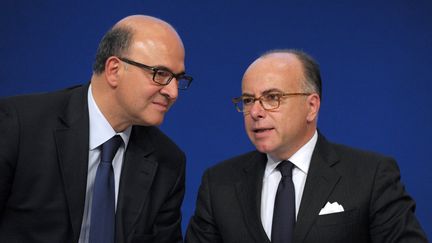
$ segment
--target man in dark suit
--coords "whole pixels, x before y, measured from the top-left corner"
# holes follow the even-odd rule
[[[178,89],[187,89],[193,78],[185,75],[183,43],[175,30],[166,22],[149,16],[135,15],[122,19],[107,32],[99,45],[90,84],[51,93],[13,97],[0,99],[0,242],[16,243],[115,242],[182,242],[180,209],[184,194],[185,154],[155,126],[162,123],[165,114],[178,96]],[[119,148],[105,150],[114,151],[111,158],[101,163],[101,148],[114,137]],[[106,175],[99,171],[107,162]],[[94,232],[102,232],[103,239],[97,237]]]
[[[319,68],[315,61],[304,52],[293,50],[280,50],[266,53],[249,66],[243,77],[242,86],[242,96],[233,100],[238,110],[244,114],[246,132],[257,150],[225,161],[209,169],[204,173],[197,201],[195,215],[191,218],[186,235],[186,243],[241,243],[288,242],[303,243],[328,242],[334,243],[377,242],[428,242],[414,214],[415,203],[406,192],[400,181],[399,169],[393,159],[372,153],[358,150],[328,142],[317,130],[317,121],[321,95],[321,81]]]

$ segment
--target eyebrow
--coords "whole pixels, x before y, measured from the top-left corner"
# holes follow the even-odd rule
[[[275,88],[272,88],[270,89],[265,90],[260,94],[263,95],[271,93],[283,93],[283,91],[279,89]],[[249,93],[243,93],[242,96],[254,97],[254,95]]]

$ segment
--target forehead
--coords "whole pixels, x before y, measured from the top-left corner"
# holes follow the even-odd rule
[[[176,72],[184,71],[184,57],[185,55],[182,41],[175,31],[168,26],[160,25],[156,25],[154,26],[145,26],[148,28],[135,28],[129,52],[131,57],[144,63],[151,66],[164,66]]]
[[[284,92],[299,92],[301,87],[301,83],[303,79],[303,71],[302,64],[295,55],[287,53],[275,53],[260,58],[251,64],[244,74],[242,82],[242,93],[260,94],[268,90],[274,89],[283,91]]]

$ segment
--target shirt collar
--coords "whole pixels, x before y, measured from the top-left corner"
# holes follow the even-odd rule
[[[303,173],[307,174],[309,169],[311,159],[312,155],[314,149],[318,138],[318,134],[316,130],[315,132],[311,139],[305,144],[295,153],[289,158],[285,159],[288,160],[294,164],[296,168],[300,169]],[[281,161],[282,160],[279,160],[275,161],[268,153],[267,155],[267,162],[264,177],[266,177],[270,175]]]
[[[102,144],[117,134],[120,135],[123,141],[126,149],[128,144],[132,127],[131,126],[121,132],[117,133],[111,126],[105,117],[100,110],[95,101],[91,91],[92,87],[90,84],[88,91],[88,99],[89,121],[90,125],[89,148],[90,150],[94,150]]]

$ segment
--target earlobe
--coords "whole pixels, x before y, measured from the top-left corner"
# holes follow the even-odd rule
[[[118,84],[119,77],[120,73],[120,69],[121,65],[120,64],[120,60],[116,57],[112,56],[108,58],[105,64],[105,76],[108,84],[112,87],[116,87]]]
[[[310,122],[314,121],[317,118],[320,107],[320,98],[318,94],[314,93],[315,94],[312,94],[308,97],[307,102],[309,108],[309,112],[307,117],[307,121]]]

